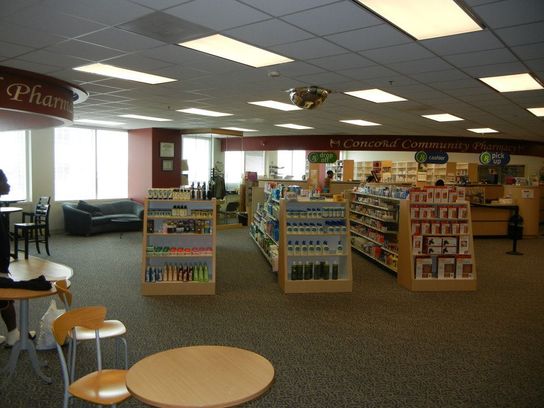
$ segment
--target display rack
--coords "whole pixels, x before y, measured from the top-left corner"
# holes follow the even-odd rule
[[[144,208],[141,283],[141,294],[146,295],[215,295],[216,279],[216,200],[181,200],[169,198],[146,198]]]
[[[351,235],[351,243],[353,249],[393,272],[397,273],[398,257],[399,251],[398,244],[399,203],[408,194],[408,188],[402,186],[382,184],[366,184],[349,193]]]
[[[258,203],[254,213],[252,222],[250,226],[250,235],[271,266],[273,272],[278,272],[278,257],[279,223],[278,219],[279,207],[279,201],[270,198],[264,203]]]
[[[352,268],[350,244],[349,222],[347,201],[319,200],[313,200],[300,198],[296,200],[281,199],[279,203],[279,225],[280,229],[279,252],[279,268],[278,281],[284,293],[352,292]]]
[[[469,291],[476,290],[476,267],[471,222],[470,203],[465,201],[464,188],[446,187],[428,187],[421,189],[411,189],[410,200],[403,200],[400,204],[399,250],[398,283],[412,291]]]
[[[456,163],[456,182],[463,182],[478,183],[478,163]]]
[[[445,183],[452,184],[456,182],[456,176],[457,170],[455,162],[449,162],[441,164],[426,164],[426,179],[427,184],[432,185],[439,179],[443,180]]]
[[[417,182],[418,164],[419,163],[415,162],[398,161],[392,163],[391,172],[391,181],[397,183],[411,183],[415,184]]]
[[[355,165],[356,170],[355,173],[356,179],[363,181],[369,176],[375,174],[381,181],[386,182],[390,182],[392,175],[392,161],[386,160],[384,161],[368,161],[356,162]]]

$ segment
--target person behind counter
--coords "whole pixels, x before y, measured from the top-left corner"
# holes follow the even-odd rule
[[[332,170],[328,170],[327,172],[327,176],[324,181],[323,186],[323,192],[325,193],[329,193],[330,191],[330,187],[332,179],[333,179],[334,173]]]
[[[437,179],[435,182],[435,186],[444,186],[445,184],[445,183],[443,179]]]
[[[14,344],[19,340],[20,334],[17,328],[16,314],[13,300],[0,300],[0,313],[8,331],[7,338],[3,336],[0,336],[0,344],[5,341],[8,347],[15,345]],[[10,241],[8,233],[9,226],[3,224],[4,220],[0,216],[0,276],[9,277],[10,249]],[[9,193],[10,189],[7,178],[3,171],[0,168],[0,195],[5,195]]]

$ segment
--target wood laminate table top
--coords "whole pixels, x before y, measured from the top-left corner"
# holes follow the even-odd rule
[[[155,354],[142,359],[129,369],[126,379],[127,387],[133,396],[150,405],[158,407],[180,408],[197,407],[206,408],[235,406],[257,398],[269,389],[274,379],[274,368],[267,359],[251,351],[225,346],[194,346],[173,349]]]
[[[9,268],[10,272],[10,276],[14,281],[18,281],[34,279],[43,274],[46,279],[51,282],[69,279],[73,276],[73,269],[65,265],[49,261],[44,259],[30,256],[28,259],[18,259],[10,263]],[[49,291],[37,291],[24,289],[0,288],[0,299],[29,299],[49,296],[57,292],[53,288]]]

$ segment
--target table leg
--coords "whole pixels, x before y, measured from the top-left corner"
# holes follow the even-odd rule
[[[50,384],[52,382],[51,378],[45,375],[41,370],[40,365],[33,342],[28,338],[29,324],[28,326],[29,316],[29,299],[20,299],[19,318],[20,339],[12,348],[8,364],[4,369],[11,376],[15,371],[20,352],[23,350],[27,351],[33,368],[36,373],[45,382]]]

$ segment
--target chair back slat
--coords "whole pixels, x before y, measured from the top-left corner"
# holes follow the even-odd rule
[[[62,280],[54,283],[55,288],[58,296],[64,305],[67,310],[69,310],[72,304],[72,302],[73,296],[71,292],[68,288],[68,283],[66,280]]]
[[[103,326],[106,314],[106,307],[102,306],[92,306],[90,307],[85,307],[71,310],[66,312],[57,318],[53,323],[52,332],[58,344],[63,346],[69,333],[75,326],[79,326],[94,330],[96,330]]]

